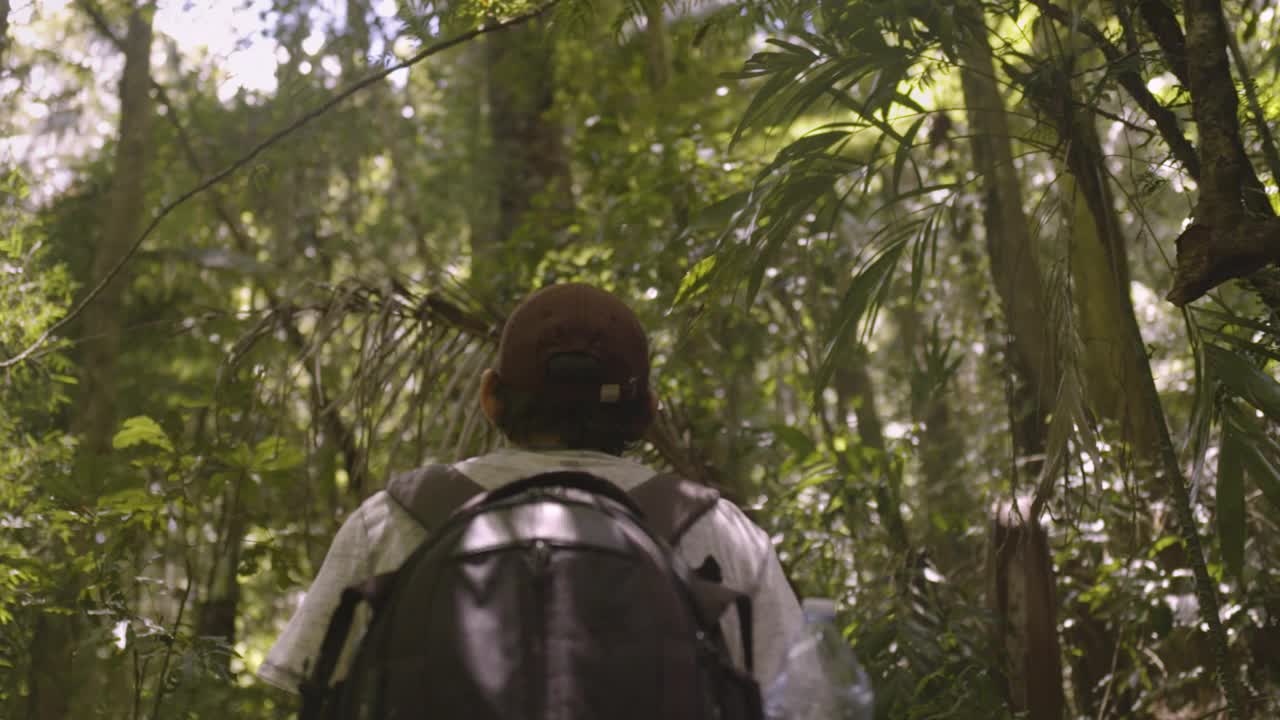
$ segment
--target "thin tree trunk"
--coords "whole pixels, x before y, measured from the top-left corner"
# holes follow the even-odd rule
[[[867,353],[863,350],[853,360],[836,368],[833,380],[834,388],[837,394],[837,418],[842,421],[850,408],[853,412],[856,420],[856,429],[862,445],[881,452],[886,451],[883,436],[883,425],[880,417],[874,392],[874,387],[866,365]]]
[[[241,490],[246,478],[242,475],[224,499],[226,506],[225,532],[221,533],[220,542],[215,546],[216,554],[213,559],[204,599],[199,608],[195,626],[197,636],[220,639],[229,647],[234,647],[236,640],[236,620],[239,615],[240,586],[238,580],[241,551],[247,529],[245,512],[241,505]],[[231,653],[219,655],[219,670],[229,677]]]
[[[962,473],[959,463],[963,453],[962,443],[954,428],[945,379],[933,374],[943,369],[929,366],[928,345],[922,343],[921,328],[923,321],[919,309],[910,303],[902,303],[893,313],[898,329],[898,345],[896,352],[903,375],[902,379],[910,388],[912,421],[921,429],[917,453],[924,480],[922,510],[931,520],[924,525],[926,537],[921,544],[934,549],[931,556],[945,570],[951,570],[970,559],[967,547],[951,532],[942,530],[931,518],[959,519],[972,517],[980,509],[977,502],[964,483],[956,480]]]
[[[899,492],[900,470],[893,466],[888,455],[883,435],[883,428],[876,402],[873,382],[866,366],[867,353],[862,349],[857,356],[835,371],[834,381],[841,424],[845,423],[844,416],[846,411],[840,408],[852,405],[857,424],[857,431],[862,445],[876,451],[876,465],[874,469],[875,493],[877,509],[894,548],[909,557],[913,557],[911,538],[901,513]],[[856,523],[856,501],[851,492],[846,499],[846,510],[849,515],[848,523]],[[850,467],[844,455],[839,454],[841,469],[850,475],[850,483],[855,475],[855,468]]]
[[[8,33],[10,5],[10,0],[0,0],[0,69],[3,68],[4,57],[8,49],[9,42]]]
[[[653,90],[658,91],[666,87],[670,76],[670,63],[664,12],[665,3],[660,0],[647,0],[644,5],[646,24],[644,35],[650,85]]]

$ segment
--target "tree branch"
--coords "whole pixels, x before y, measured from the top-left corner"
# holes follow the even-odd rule
[[[1188,77],[1193,113],[1201,139],[1200,151],[1205,170],[1193,223],[1177,239],[1177,257],[1173,285],[1166,299],[1181,307],[1229,279],[1245,277],[1280,259],[1280,227],[1244,150],[1237,114],[1238,100],[1228,58],[1229,36],[1219,0],[1186,0]]]
[[[1201,173],[1200,161],[1195,149],[1183,133],[1177,116],[1153,96],[1140,74],[1125,62],[1129,55],[1114,44],[1101,29],[1087,20],[1071,13],[1047,0],[1031,0],[1044,15],[1072,30],[1077,30],[1093,40],[1106,57],[1117,81],[1153,121],[1174,157],[1186,170],[1190,176],[1198,181]]]
[[[176,209],[194,197],[208,190],[250,164],[260,154],[361,90],[382,80],[396,71],[408,68],[431,56],[480,36],[526,23],[540,16],[556,4],[559,0],[552,0],[547,4],[509,20],[479,27],[428,47],[406,60],[364,77],[270,136],[227,167],[162,207],[129,249],[94,288],[62,318],[50,326],[29,346],[14,356],[0,362],[0,368],[12,367],[32,356],[57,332],[84,311],[124,267],[159,224]]]
[[[1164,55],[1171,71],[1184,87],[1189,87],[1187,65],[1186,42],[1182,29],[1174,12],[1161,0],[1138,0],[1138,9]]]
[[[1170,302],[1181,307],[1199,298],[1222,283],[1251,275],[1269,264],[1280,262],[1280,218],[1272,218],[1258,221],[1247,221],[1237,224],[1232,232],[1220,233],[1210,226],[1197,222],[1189,226],[1176,240],[1177,250],[1173,286],[1165,298]]]
[[[1245,96],[1270,174],[1275,182],[1280,183],[1280,155],[1269,127],[1266,116],[1258,95],[1256,82],[1234,34],[1228,32],[1228,46],[1238,74],[1241,79]],[[1248,189],[1262,192],[1265,199],[1265,190],[1260,184],[1255,188]],[[1247,197],[1245,205],[1249,205]]]

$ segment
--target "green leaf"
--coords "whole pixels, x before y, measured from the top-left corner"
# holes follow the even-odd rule
[[[1149,552],[1149,557],[1154,558],[1161,552],[1171,546],[1182,542],[1182,537],[1175,535],[1165,535],[1155,542]]]
[[[1280,446],[1270,437],[1249,413],[1233,406],[1229,406],[1225,419],[1225,424],[1233,425],[1241,441],[1237,447],[1247,475],[1257,483],[1265,497],[1280,511]]]
[[[682,280],[673,304],[678,305],[695,296],[705,289],[707,282],[717,263],[717,254],[711,254],[695,263],[686,273]]]
[[[837,362],[841,361],[845,351],[858,337],[858,326],[869,311],[876,307],[889,285],[889,281],[907,243],[903,239],[894,242],[874,259],[854,278],[842,299],[836,314],[835,324],[821,365],[815,379],[815,393],[820,393],[826,386],[835,368]]]
[[[1219,382],[1203,360],[1197,358],[1196,369],[1197,385],[1190,423],[1187,434],[1188,444],[1192,450],[1191,487],[1196,488],[1201,487],[1206,459],[1212,433],[1211,429],[1218,416]],[[1197,345],[1203,349],[1208,346],[1196,339]]]
[[[749,190],[744,190],[725,197],[707,206],[698,212],[690,228],[695,229],[716,229],[733,225],[737,217],[751,201],[754,193]]]
[[[1193,311],[1198,315],[1213,318],[1230,325],[1255,331],[1268,336],[1275,336],[1280,334],[1280,328],[1270,324],[1236,314],[1224,312],[1208,307],[1193,307]],[[1211,328],[1204,328],[1210,330]]]
[[[893,195],[897,195],[903,171],[910,156],[910,152],[914,148],[915,138],[928,115],[921,115],[910,127],[903,137],[903,142],[899,143],[895,155],[890,188]]]
[[[283,439],[276,436],[272,436],[258,443],[254,450],[251,470],[262,472],[275,472],[288,470],[303,464],[305,457],[303,451],[295,446],[289,444]]]
[[[301,464],[305,459],[303,452],[277,436],[270,436],[256,444],[252,449],[246,446],[240,446],[230,451],[219,455],[220,459],[231,467],[248,472],[277,472],[291,469]]]
[[[142,512],[151,512],[164,506],[164,498],[154,495],[141,488],[129,488],[101,497],[97,503],[99,509],[103,511],[111,511],[123,514],[130,514]]]
[[[1225,331],[1209,327],[1202,327],[1201,331],[1213,337],[1215,341],[1228,344],[1243,352],[1265,357],[1271,360],[1280,361],[1280,352],[1264,345],[1236,335],[1231,334]]]
[[[865,115],[869,116],[878,111],[886,118],[894,99],[900,94],[896,90],[914,64],[913,59],[905,59],[896,62],[892,62],[883,67],[878,75],[874,86],[866,102],[866,110]]]
[[[1205,350],[1206,358],[1215,375],[1226,388],[1239,397],[1263,412],[1273,420],[1280,421],[1280,383],[1252,363],[1249,359],[1235,352],[1213,345],[1206,345]]]
[[[113,438],[112,444],[114,449],[121,449],[140,444],[149,444],[170,452],[174,452],[174,447],[164,431],[153,419],[147,416],[135,416],[124,421],[122,428]]]
[[[773,165],[780,165],[787,161],[806,158],[824,153],[831,146],[839,141],[850,137],[852,131],[845,129],[839,129],[807,134],[799,138],[780,150]]]
[[[799,458],[807,458],[816,448],[815,442],[804,433],[793,427],[785,425],[775,425],[769,429]]]
[[[788,50],[790,54],[795,56],[806,64],[817,58],[819,56],[809,49],[799,45],[775,38],[768,38],[766,43]]]
[[[1244,467],[1242,461],[1244,449],[1240,446],[1248,441],[1238,433],[1233,423],[1224,423],[1218,462],[1216,523],[1224,562],[1228,571],[1243,583],[1243,568],[1245,541],[1247,532],[1244,481]]]

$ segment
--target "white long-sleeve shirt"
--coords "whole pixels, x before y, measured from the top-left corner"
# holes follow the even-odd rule
[[[325,632],[343,590],[379,574],[395,570],[426,540],[426,531],[384,490],[371,496],[349,516],[335,537],[316,579],[256,673],[263,681],[295,693],[309,668],[314,667]],[[788,648],[799,635],[805,620],[767,535],[729,501],[723,499],[689,528],[676,551],[694,568],[710,554],[720,566],[725,586],[747,593],[752,600],[755,678],[765,687],[781,669]],[[634,461],[594,451],[535,451],[507,448],[457,463],[453,467],[489,491],[522,478],[556,470],[575,470],[601,476],[627,491],[652,478],[656,471]],[[721,621],[733,661],[743,666],[737,614],[730,610]]]

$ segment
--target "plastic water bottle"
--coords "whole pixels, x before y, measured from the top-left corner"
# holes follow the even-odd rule
[[[872,720],[874,713],[874,700],[869,678],[858,662],[836,624],[835,601],[825,598],[806,598],[802,604],[806,622],[804,632],[792,645],[779,675],[765,690],[765,708],[767,720]]]

